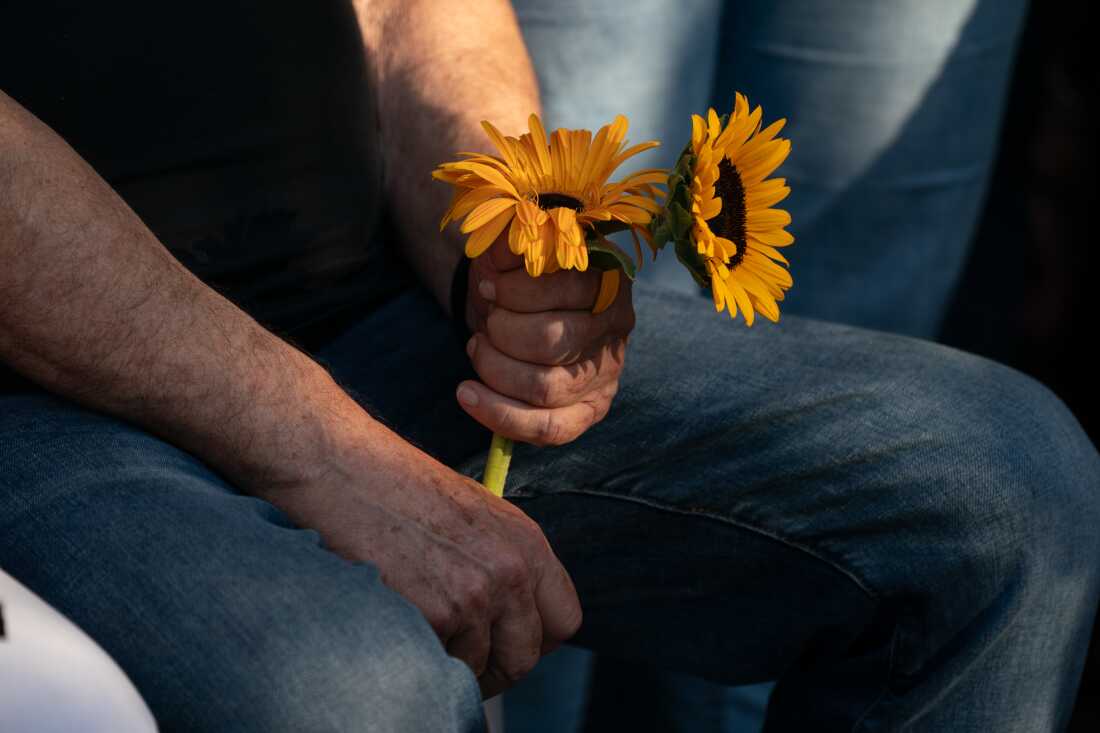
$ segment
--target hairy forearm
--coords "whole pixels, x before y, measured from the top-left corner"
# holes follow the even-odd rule
[[[526,130],[527,116],[540,112],[537,82],[509,0],[356,0],[365,42],[376,76],[388,198],[409,260],[444,308],[449,308],[450,279],[463,247],[453,231],[441,237],[437,224],[449,201],[449,191],[429,178],[432,169],[441,162],[453,159],[456,151],[477,151],[489,149],[479,121],[489,119],[506,134],[517,135]]]
[[[0,359],[49,390],[140,425],[197,455],[246,488],[300,481],[302,471],[319,470],[318,453],[345,422],[369,419],[319,365],[266,330],[180,265],[118,196],[55,134],[0,92]]]

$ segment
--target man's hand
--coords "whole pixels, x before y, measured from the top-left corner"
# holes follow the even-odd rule
[[[373,419],[316,362],[266,330],[183,268],[111,189],[64,142],[12,100],[0,93],[0,358],[52,392],[137,424],[204,460],[243,491],[278,505],[300,526],[317,529],[329,548],[349,558],[376,562],[386,583],[421,609],[450,651],[478,672],[485,694],[494,694],[527,672],[544,652],[572,635],[582,614],[572,584],[535,523],[516,508],[439,463]]]
[[[458,386],[458,401],[469,414],[486,427],[509,438],[538,445],[559,445],[573,440],[605,417],[618,388],[628,338],[635,322],[629,281],[625,282],[612,306],[596,316],[591,311],[599,291],[600,273],[596,269],[583,272],[564,270],[532,279],[525,271],[522,258],[509,252],[503,237],[471,264],[466,321],[475,332],[466,347],[481,382],[467,381]]]
[[[380,569],[384,582],[419,608],[451,654],[465,661],[477,675],[485,697],[496,695],[523,677],[541,657],[574,634],[581,622],[581,608],[570,578],[553,553],[537,524],[513,505],[488,493],[481,485],[445,467],[375,423],[363,435],[335,453],[324,475],[283,491],[274,500],[300,524],[318,529],[329,548],[350,559],[372,562]],[[379,445],[387,445],[387,457],[379,461]]]

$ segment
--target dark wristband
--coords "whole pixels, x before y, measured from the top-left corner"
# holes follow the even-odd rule
[[[452,280],[450,301],[451,307],[451,318],[455,333],[464,345],[472,334],[466,321],[466,310],[468,291],[469,272],[471,260],[467,256],[462,256],[457,266]]]

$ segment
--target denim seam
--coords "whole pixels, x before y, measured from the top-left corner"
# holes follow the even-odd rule
[[[627,501],[683,516],[697,516],[733,526],[764,536],[805,554],[827,565],[847,578],[872,600],[879,601],[881,596],[852,571],[844,567],[834,560],[815,550],[772,532],[733,518],[704,510],[688,510],[678,507],[660,503],[650,499],[590,489],[563,489],[554,492],[542,493],[508,492],[507,499],[536,499],[557,494],[579,494]]]

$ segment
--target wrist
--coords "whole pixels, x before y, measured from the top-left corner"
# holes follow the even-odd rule
[[[301,352],[292,350],[275,380],[266,379],[253,394],[246,412],[233,425],[206,441],[211,450],[200,455],[224,473],[246,493],[266,498],[320,482],[339,453],[374,420],[335,381],[323,367]]]

